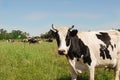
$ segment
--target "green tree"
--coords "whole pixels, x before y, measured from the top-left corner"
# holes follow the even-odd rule
[[[9,39],[23,39],[27,37],[28,35],[29,37],[29,33],[21,31],[22,30],[13,30],[9,33],[6,31],[8,30],[0,29],[0,40]]]
[[[53,38],[53,36],[51,30],[45,33],[46,34],[41,34],[40,37],[43,38],[47,39],[48,38]]]
[[[12,30],[11,35],[12,39],[21,39],[22,37],[22,39],[27,37],[29,34],[25,32],[23,32],[19,30]]]
[[[7,31],[3,29],[0,29],[0,39],[6,39],[6,37]]]

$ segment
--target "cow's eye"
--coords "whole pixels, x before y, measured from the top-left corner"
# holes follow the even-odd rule
[[[70,44],[70,38],[67,34],[66,39],[66,46],[69,46]]]
[[[55,38],[58,38],[59,36],[57,32],[54,33]]]
[[[70,39],[67,39],[66,44],[68,47],[70,44]]]

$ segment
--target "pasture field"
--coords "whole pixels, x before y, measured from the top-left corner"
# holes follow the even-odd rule
[[[8,43],[5,41],[0,41],[0,80],[70,80],[71,76],[70,74],[69,65],[65,56],[61,56],[57,54],[57,46],[55,40],[53,43],[43,42],[42,42],[38,44],[32,44],[24,43],[20,42]],[[96,69],[95,76],[95,80],[113,80],[114,78],[114,76],[113,71],[110,71],[102,69]],[[82,80],[88,80],[88,72],[85,72],[85,73],[79,76],[78,78],[82,78]]]

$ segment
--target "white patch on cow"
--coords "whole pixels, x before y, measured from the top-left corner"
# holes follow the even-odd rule
[[[69,47],[70,46],[66,46],[66,41],[65,40],[67,35],[68,29],[67,27],[61,27],[63,28],[58,28],[56,29],[60,32],[58,32],[60,39],[60,45],[58,49],[59,50],[65,50],[64,54],[67,54]]]

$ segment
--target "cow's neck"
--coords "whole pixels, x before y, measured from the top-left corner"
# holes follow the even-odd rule
[[[83,60],[85,64],[86,63],[90,65],[91,64],[91,60],[90,53],[88,46],[85,45],[83,41],[79,38],[78,37],[77,35],[71,38],[71,45],[69,50],[68,53],[67,57],[68,57],[72,60],[75,58],[77,58],[78,61],[80,58],[84,59]],[[81,57],[81,56],[82,56],[83,57]]]

